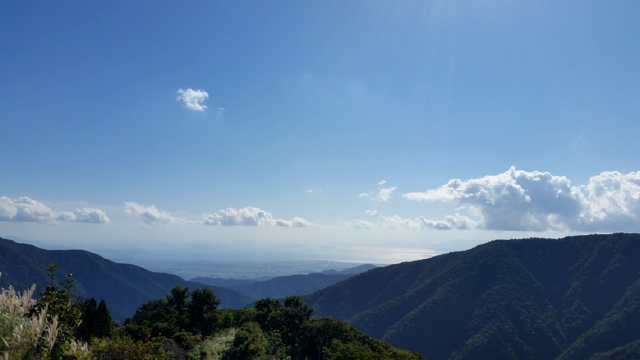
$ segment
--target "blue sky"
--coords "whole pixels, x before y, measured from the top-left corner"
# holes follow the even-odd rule
[[[640,148],[638,144],[640,104],[640,3],[633,1],[440,1],[202,1],[180,2],[134,1],[82,2],[2,1],[0,12],[0,235],[50,246],[75,247],[103,253],[118,251],[140,257],[227,260],[270,260],[313,259],[390,262],[418,259],[437,253],[463,249],[491,239],[640,230]]]

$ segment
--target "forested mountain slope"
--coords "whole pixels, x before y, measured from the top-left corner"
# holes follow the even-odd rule
[[[113,317],[121,321],[134,314],[139,305],[147,301],[164,297],[176,285],[192,289],[209,287],[221,301],[220,308],[236,308],[250,304],[255,300],[237,291],[221,287],[216,287],[187,281],[175,275],[151,272],[135,265],[121,264],[105,259],[96,254],[80,250],[45,250],[32,246],[0,238],[0,287],[13,286],[17,289],[25,289],[36,283],[38,292],[46,286],[48,281],[47,266],[55,263],[60,265],[57,271],[61,281],[67,273],[73,273],[76,286],[73,292],[82,297],[93,297],[99,301],[104,299]]]
[[[313,306],[317,315],[346,319],[366,333],[389,342],[394,346],[423,353],[427,359],[567,359],[640,358],[640,234],[612,234],[568,237],[560,240],[542,239],[501,240],[488,243],[466,251],[451,253],[420,261],[399,264],[371,270],[305,297],[305,301]]]

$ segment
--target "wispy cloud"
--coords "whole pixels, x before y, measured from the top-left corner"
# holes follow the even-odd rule
[[[359,198],[368,198],[380,202],[388,202],[392,194],[398,187],[381,187],[386,184],[386,180],[381,180],[383,181],[378,182],[378,188],[374,191],[368,193],[364,192],[358,195]]]
[[[190,88],[186,89],[187,90],[180,89],[177,91],[178,95],[175,100],[183,101],[188,109],[198,111],[204,111],[208,107],[202,103],[210,96],[206,91],[198,89],[199,90],[194,90]],[[218,108],[217,111],[220,112],[220,111],[224,112],[224,108]]]
[[[346,222],[347,225],[358,229],[369,229],[379,227],[393,229],[421,229],[444,230],[468,230],[478,228],[478,222],[473,220],[468,217],[458,214],[446,216],[443,220],[434,220],[423,217],[409,218],[403,218],[397,215],[388,216],[382,215],[378,210],[367,210],[365,213],[375,219],[374,222],[358,219]]]
[[[634,172],[624,175],[615,171],[602,173],[591,178],[588,185],[580,186],[572,186],[569,179],[563,176],[555,176],[547,172],[517,170],[513,167],[505,173],[465,181],[455,179],[436,189],[403,194],[404,198],[417,201],[443,202],[466,206],[471,212],[480,215],[481,228],[494,230],[540,231],[553,230],[598,231],[640,231],[640,172]]]
[[[74,212],[66,211],[54,211],[49,207],[35,200],[25,196],[13,199],[3,196],[0,199],[0,221],[33,222],[54,222],[58,221],[75,222],[102,223],[108,223],[110,220],[105,212],[101,210],[90,208],[78,209]]]
[[[346,226],[352,227],[356,229],[373,229],[377,226],[375,224],[369,221],[364,220],[360,219],[353,219],[355,220],[350,220],[346,222]]]
[[[256,207],[249,206],[241,209],[228,208],[212,214],[205,214],[203,223],[207,225],[238,226],[258,226],[273,225],[287,227],[304,227],[313,226],[314,224],[307,220],[299,217],[295,217],[291,220],[275,219],[270,212],[261,209]]]
[[[276,220],[276,224],[277,226],[288,227],[308,227],[313,226],[315,225],[311,222],[303,218],[297,217],[295,217],[290,220],[286,220],[280,219]]]

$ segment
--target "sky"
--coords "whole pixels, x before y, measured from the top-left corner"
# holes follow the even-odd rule
[[[78,248],[105,254],[151,259],[235,261],[268,260],[332,260],[357,262],[398,263],[466,249],[490,240],[535,237],[557,238],[577,234],[640,231],[640,46],[640,1],[474,1],[470,0],[393,1],[63,1],[0,1],[0,236],[49,248]]]

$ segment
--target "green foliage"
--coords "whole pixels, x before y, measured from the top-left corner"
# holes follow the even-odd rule
[[[222,359],[224,355],[231,347],[235,338],[237,329],[233,328],[229,328],[219,332],[212,337],[203,341],[196,345],[192,352],[194,358],[199,359],[218,360]]]
[[[90,345],[92,355],[95,359],[106,360],[121,360],[125,359],[130,360],[167,360],[171,358],[162,350],[161,343],[135,341],[126,337],[116,337],[114,338],[93,338]]]
[[[79,339],[88,342],[93,337],[109,337],[114,329],[117,325],[111,317],[104,300],[99,301],[101,302],[96,307],[96,301],[93,297],[84,301],[82,305],[82,320],[76,331],[76,333]]]
[[[186,288],[176,287],[163,300],[152,300],[141,305],[133,318],[119,328],[111,318],[104,299],[96,306],[96,299],[90,298],[82,302],[73,299],[73,279],[68,275],[65,282],[54,282],[56,266],[50,266],[51,284],[43,293],[43,297],[31,307],[34,318],[37,313],[46,322],[49,305],[44,299],[49,300],[58,315],[70,323],[72,319],[79,338],[89,339],[89,345],[74,341],[73,334],[65,335],[66,342],[57,342],[55,336],[44,336],[38,339],[52,339],[35,343],[40,347],[34,351],[35,345],[18,354],[15,350],[6,359],[34,358],[87,360],[92,359],[274,359],[422,359],[418,355],[395,349],[380,340],[376,340],[360,332],[346,322],[330,319],[312,319],[313,309],[298,297],[287,297],[282,301],[275,299],[265,299],[257,301],[254,309],[218,310],[219,301],[209,289],[190,291]],[[60,332],[55,315],[50,331]],[[0,317],[0,334],[13,331],[4,331],[4,324]],[[80,318],[84,321],[82,326],[76,327]],[[48,344],[54,344],[53,348],[43,348]],[[0,316],[4,308],[0,305]]]
[[[423,359],[420,355],[393,348],[388,344],[364,334],[345,322],[329,318],[312,319],[313,308],[306,304],[298,297],[286,297],[283,302],[276,299],[263,299],[255,302],[256,322],[245,323],[237,333],[231,348],[226,352],[225,359],[257,358],[273,358],[308,359],[312,360],[319,359]],[[344,350],[346,357],[341,357]]]
[[[236,333],[232,346],[224,355],[223,359],[228,360],[252,360],[265,359],[267,350],[268,342],[259,324],[252,322],[248,322],[241,327]]]
[[[170,338],[178,333],[187,332],[204,337],[213,335],[218,325],[217,308],[220,302],[210,289],[199,289],[189,292],[188,288],[177,286],[172,289],[171,293],[167,295],[166,299],[152,300],[142,304],[131,319],[127,320],[126,324],[144,326],[150,329],[153,337],[164,336]]]
[[[218,322],[216,310],[220,303],[220,300],[218,300],[210,289],[205,288],[203,289],[197,289],[191,292],[191,298],[188,302],[187,309],[189,324],[189,331],[196,334],[201,334],[204,336],[208,336],[213,334],[216,328]]]
[[[328,318],[312,319],[304,324],[300,331],[302,339],[301,347],[303,351],[298,354],[298,358],[319,359],[412,359],[418,360],[424,358],[419,354],[394,348],[387,343],[373,338],[361,332],[351,325],[344,321]]]
[[[41,341],[46,342],[49,346],[46,350],[42,352],[43,357],[48,352],[55,342],[55,337],[57,334],[57,324],[47,322],[46,311],[44,311],[37,316],[30,317],[26,315],[31,307],[32,301],[32,296],[35,290],[35,285],[28,290],[21,292],[15,291],[13,287],[9,286],[9,289],[0,289],[0,357],[8,360],[21,359],[29,354],[36,356],[36,347]]]
[[[64,281],[55,281],[57,264],[52,264],[47,267],[50,280],[50,284],[40,293],[40,297],[29,311],[29,316],[36,317],[45,314],[48,322],[57,324],[57,335],[54,345],[50,349],[50,344],[43,338],[38,346],[38,353],[43,353],[50,352],[50,357],[54,359],[62,358],[65,353],[71,350],[71,343],[75,341],[75,331],[81,321],[82,312],[81,307],[81,303],[79,299],[75,299],[72,290],[75,285],[73,278],[73,274],[67,274]]]

